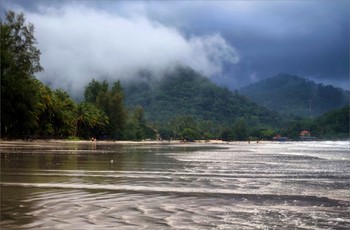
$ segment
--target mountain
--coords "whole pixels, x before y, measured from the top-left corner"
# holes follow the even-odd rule
[[[179,116],[190,116],[203,121],[209,121],[215,124],[226,125],[230,125],[242,117],[249,126],[275,126],[280,123],[282,119],[280,115],[254,103],[250,100],[227,89],[218,86],[213,83],[207,78],[188,68],[179,67],[175,70],[167,73],[163,76],[157,78],[146,72],[143,73],[135,80],[123,83],[125,95],[125,103],[127,107],[132,108],[139,106],[143,107],[146,119],[152,122],[162,123],[166,123]]]
[[[340,88],[336,88],[330,85],[316,84],[315,82],[299,77],[286,74],[280,74],[278,75],[249,85],[240,89],[239,93],[246,96],[258,104],[275,111],[277,111],[283,114],[292,114],[304,117],[316,117],[334,109],[337,109],[349,103],[349,92]]]

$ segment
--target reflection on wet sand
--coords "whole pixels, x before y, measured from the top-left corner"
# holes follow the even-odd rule
[[[1,227],[5,229],[116,229],[162,229],[166,228],[185,229],[254,229],[259,228],[284,229],[297,228],[346,229],[350,228],[350,159],[348,142],[281,143],[260,143],[256,145],[240,143],[225,145],[188,144],[184,145],[159,144],[143,145],[96,143],[65,143],[47,142],[43,143],[13,142],[1,142]]]

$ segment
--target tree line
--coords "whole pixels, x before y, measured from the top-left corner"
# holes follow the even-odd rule
[[[11,138],[41,137],[48,138],[62,138],[73,137],[87,138],[96,137],[106,139],[137,139],[154,138],[156,134],[155,130],[147,125],[143,117],[143,109],[138,107],[131,111],[127,111],[123,104],[124,98],[123,90],[119,80],[110,86],[106,81],[100,82],[92,80],[85,89],[83,102],[79,103],[74,102],[67,92],[61,89],[53,90],[35,78],[35,74],[44,70],[40,64],[40,51],[36,46],[36,40],[34,36],[34,24],[26,23],[23,13],[17,14],[12,11],[7,11],[5,21],[1,21],[1,136]]]

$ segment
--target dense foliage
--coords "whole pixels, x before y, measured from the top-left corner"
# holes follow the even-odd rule
[[[331,110],[340,108],[349,103],[349,92],[339,88],[336,88],[330,85],[317,84],[314,82],[299,77],[286,74],[280,74],[280,75],[255,83],[254,83],[239,90],[240,93],[247,96],[257,103],[271,109],[283,114],[292,114],[304,117],[317,117]]]
[[[126,139],[131,140],[154,139],[156,136],[156,131],[145,122],[143,107],[138,107],[136,108],[128,114],[124,106],[124,92],[122,87],[120,81],[114,83],[110,89],[107,81],[100,82],[93,79],[86,88],[84,94],[86,104],[94,106],[107,116],[108,120],[108,124],[104,127],[103,126],[98,129],[95,126],[95,131],[94,135],[100,138],[106,139]]]
[[[44,100],[36,89],[41,85],[34,79],[34,74],[43,70],[39,63],[40,55],[40,51],[34,45],[36,41],[33,35],[34,29],[33,25],[24,23],[25,19],[23,14],[17,15],[11,11],[6,14],[6,22],[1,22],[1,101],[2,111],[7,111],[2,113],[1,120],[1,132],[5,134],[16,136],[29,134],[33,130],[39,127],[39,117],[43,107],[37,102]]]
[[[291,122],[282,130],[279,131],[283,135],[288,136],[293,139],[298,139],[300,131],[307,130],[311,132],[311,135],[319,139],[347,139],[350,137],[349,134],[350,125],[349,124],[349,113],[350,107],[348,105],[340,109],[333,110],[315,119],[307,119],[307,118],[295,120]]]
[[[343,138],[349,138],[349,132],[350,128],[349,121],[349,115],[350,107],[348,106],[343,107],[343,108],[331,111],[318,118],[314,120],[316,135],[320,138],[326,139]]]
[[[124,97],[123,90],[120,82],[115,82],[110,89],[107,82],[98,82],[93,80],[86,88],[84,95],[86,100],[77,105],[64,90],[59,89],[53,91],[35,78],[34,74],[44,69],[40,65],[40,50],[35,47],[34,26],[26,23],[23,13],[16,15],[12,10],[6,13],[6,20],[1,23],[1,136],[11,138],[31,138],[35,137],[48,138],[66,138],[70,136],[85,138],[97,137],[107,139],[134,139],[155,138],[156,132],[144,123],[140,109],[136,110],[137,120],[134,114],[129,117],[123,105]],[[129,128],[128,132],[125,131],[125,126]]]
[[[188,68],[179,67],[172,71],[168,72],[161,79],[153,77],[146,71],[140,73],[139,78],[133,81],[124,83],[124,87],[126,96],[126,104],[128,107],[141,106],[145,109],[145,116],[150,121],[156,123],[162,137],[165,138],[179,138],[194,139],[221,138],[235,140],[240,140],[247,139],[254,132],[256,138],[261,138],[260,131],[278,127],[282,124],[285,118],[274,112],[257,105],[245,97],[232,92],[228,89],[222,88],[214,84],[207,78]]]

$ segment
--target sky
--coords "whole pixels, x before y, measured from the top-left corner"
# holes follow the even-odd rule
[[[92,78],[113,80],[133,78],[140,70],[147,69],[160,78],[164,72],[178,65],[187,65],[216,82],[231,89],[237,89],[251,83],[282,73],[286,73],[310,79],[319,83],[330,84],[349,90],[349,30],[350,0],[317,0],[227,1],[164,1],[60,0],[50,0],[13,1],[1,0],[1,17],[7,10],[22,11],[28,21],[34,24],[37,46],[41,51],[41,63],[45,70],[36,76],[54,88],[62,88],[73,94],[79,94]]]

